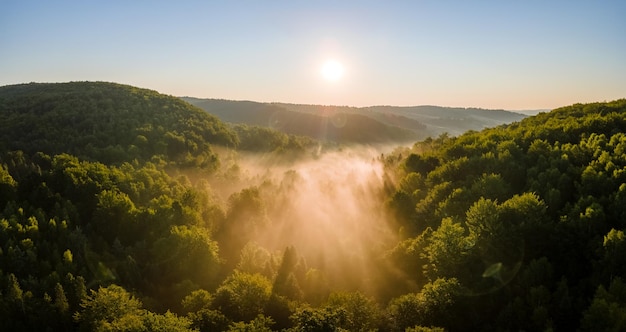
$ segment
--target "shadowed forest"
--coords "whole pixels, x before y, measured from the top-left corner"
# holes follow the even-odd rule
[[[626,100],[571,105],[509,123],[454,136],[443,133],[404,145],[376,141],[378,145],[346,143],[287,133],[256,125],[227,123],[182,99],[139,88],[111,83],[78,82],[50,84],[0,86],[0,331],[378,331],[587,331],[626,330]],[[337,120],[355,136],[369,120],[349,124],[356,114],[320,122],[332,126]]]

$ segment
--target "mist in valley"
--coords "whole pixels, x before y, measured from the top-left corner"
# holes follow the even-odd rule
[[[228,260],[225,264],[241,268],[246,264],[262,265],[268,263],[267,254],[251,258],[245,256],[253,247],[279,256],[288,248],[293,248],[299,257],[298,268],[303,273],[320,273],[331,290],[359,290],[374,293],[378,291],[379,271],[383,255],[397,243],[397,233],[394,229],[392,219],[384,207],[384,192],[385,186],[383,165],[380,159],[381,151],[388,151],[389,147],[381,148],[360,146],[325,152],[316,152],[296,161],[286,161],[257,154],[241,154],[230,157],[230,166],[226,167],[227,179],[223,178],[211,184],[214,193],[224,205],[228,215],[221,229],[222,237],[230,243],[220,243],[221,253]],[[257,260],[254,262],[243,262],[247,259]]]

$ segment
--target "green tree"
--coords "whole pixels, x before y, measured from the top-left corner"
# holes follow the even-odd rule
[[[271,327],[274,323],[272,319],[263,315],[259,315],[248,323],[243,322],[239,322],[231,324],[227,332],[270,332],[272,331]]]
[[[16,199],[16,194],[17,182],[13,178],[9,172],[8,167],[4,164],[0,164],[0,202],[6,202]]]
[[[198,331],[191,327],[191,321],[185,317],[180,317],[168,311],[164,314],[156,314],[152,312],[146,311],[142,319],[142,324],[143,326],[142,331],[160,331],[183,332],[187,332]],[[121,329],[113,329],[116,330],[123,330]]]
[[[392,328],[397,331],[402,331],[408,328],[418,326],[441,326],[446,327],[463,326],[466,322],[452,320],[450,313],[454,312],[452,308],[456,303],[461,293],[461,287],[458,280],[454,279],[438,279],[433,282],[426,284],[419,293],[411,293],[392,299],[387,308],[387,312],[390,319]]]
[[[259,273],[271,279],[275,275],[274,256],[269,251],[264,248],[259,246],[256,242],[248,242],[241,251],[239,263],[237,264],[236,269],[242,272],[251,273],[249,274]]]
[[[191,322],[191,326],[202,331],[220,331],[225,330],[231,322],[228,318],[219,311],[211,309],[213,298],[206,290],[197,290],[192,292],[183,299],[182,304],[183,309],[187,313],[187,317]]]
[[[261,314],[271,295],[271,282],[265,277],[259,274],[249,274],[235,270],[221,285],[216,291],[213,303],[213,307],[219,310],[234,321],[249,321]]]
[[[423,255],[429,262],[425,269],[426,276],[432,280],[442,277],[454,277],[460,272],[459,268],[466,260],[474,245],[474,240],[472,235],[466,235],[466,231],[460,223],[454,223],[451,218],[446,218],[441,221],[439,228],[433,232],[428,246],[424,250]]]
[[[340,325],[344,317],[344,311],[330,308],[318,308],[316,309],[305,306],[301,307],[293,314],[292,319],[294,322],[294,331],[312,332],[341,331]]]
[[[196,312],[205,309],[210,308],[213,298],[209,292],[205,290],[201,289],[200,290],[196,290],[192,292],[188,295],[182,300],[182,305],[183,309],[187,312]]]
[[[79,324],[81,330],[90,331],[105,329],[112,327],[124,329],[134,329],[141,326],[142,306],[141,302],[121,287],[116,285],[112,285],[107,287],[101,287],[97,291],[92,290],[90,295],[81,302],[81,311],[74,314],[74,318]]]
[[[209,288],[215,285],[220,265],[217,243],[211,239],[207,230],[197,226],[171,226],[169,233],[163,237],[154,242],[152,251],[154,263],[151,263],[151,270],[155,273],[154,278],[163,282],[176,283],[188,279],[204,288]]]
[[[622,230],[611,229],[604,237],[603,244],[603,250],[604,254],[601,261],[603,269],[603,277],[612,280],[614,277],[626,275],[626,236]]]
[[[54,307],[58,310],[60,314],[64,315],[68,313],[69,308],[69,304],[63,288],[61,284],[57,283],[55,286]]]
[[[127,194],[114,190],[103,190],[97,197],[98,201],[93,220],[91,224],[95,229],[97,233],[101,235],[108,241],[112,242],[116,238],[123,240],[126,243],[134,243],[136,239],[134,215],[137,212],[135,206]]]
[[[343,318],[339,324],[340,328],[350,331],[372,331],[377,330],[382,323],[382,314],[380,309],[373,299],[366,296],[360,292],[337,292],[331,293],[324,307],[332,311],[339,311],[343,312]]]
[[[614,278],[608,290],[601,285],[597,289],[594,297],[590,305],[584,313],[581,323],[582,330],[587,331],[620,331],[626,329],[626,286],[620,278]]]
[[[298,256],[295,247],[289,246],[285,249],[282,260],[273,284],[272,291],[273,294],[286,297],[295,300],[301,299],[303,295],[294,273],[298,262]]]

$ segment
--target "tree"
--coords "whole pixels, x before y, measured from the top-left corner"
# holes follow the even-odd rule
[[[466,235],[466,231],[460,223],[455,223],[449,218],[444,218],[441,222],[439,228],[432,233],[429,244],[424,250],[423,256],[430,262],[425,269],[426,276],[432,280],[442,277],[454,277],[460,272],[459,268],[468,256],[474,245],[474,238],[470,235]]]
[[[136,328],[141,326],[141,316],[143,312],[141,308],[142,303],[121,287],[116,285],[111,285],[107,287],[100,287],[97,291],[92,290],[90,295],[81,302],[81,310],[74,315],[75,320],[79,323],[81,330],[88,331],[92,331],[110,326],[127,329]]]
[[[601,261],[601,265],[604,269],[603,274],[603,279],[608,279],[610,280],[617,276],[626,276],[626,236],[622,230],[611,229],[604,237],[603,244],[603,248],[604,256]]]
[[[311,332],[341,331],[340,326],[344,316],[344,312],[342,310],[338,310],[331,308],[321,308],[315,309],[307,306],[302,306],[293,314],[292,318],[294,321],[294,331]]]
[[[248,323],[243,322],[239,322],[231,324],[227,332],[270,332],[272,331],[271,327],[274,323],[272,319],[263,315],[259,315]]]
[[[191,321],[185,317],[180,317],[168,311],[164,314],[156,314],[150,311],[146,311],[142,318],[143,329],[140,330],[147,331],[158,331],[181,332],[189,332],[198,331],[191,328]]]
[[[276,295],[283,296],[290,299],[296,300],[301,299],[303,295],[294,273],[298,262],[298,256],[294,246],[288,246],[284,252],[281,264],[276,275],[272,289],[272,293]]]
[[[241,251],[239,263],[237,264],[236,269],[242,272],[251,273],[249,274],[259,273],[269,278],[273,277],[275,273],[275,265],[274,261],[277,261],[269,251],[259,245],[255,242],[248,242]]]
[[[182,302],[183,311],[187,312],[187,317],[191,322],[191,326],[202,331],[221,331],[226,330],[231,322],[228,318],[219,311],[211,309],[213,298],[206,290],[195,290],[185,297]]]
[[[111,285],[107,287],[101,287],[96,291],[92,290],[90,295],[81,303],[82,310],[74,314],[74,318],[79,324],[80,329],[84,331],[153,331],[157,330],[172,331],[191,331],[191,321],[183,317],[179,317],[168,311],[162,315],[158,314],[142,309],[142,303],[121,287],[116,285]]]
[[[117,238],[122,240],[126,243],[132,243],[136,241],[138,234],[135,233],[135,224],[134,215],[136,211],[135,205],[131,200],[128,195],[117,190],[105,190],[97,195],[98,202],[96,210],[94,212],[94,217],[91,224],[95,229],[99,235],[103,236],[107,241],[112,242]]]
[[[220,262],[217,243],[211,239],[207,230],[197,226],[186,226],[171,226],[168,234],[154,242],[152,250],[154,263],[151,263],[151,268],[154,273],[153,277],[162,282],[177,283],[187,279],[199,285],[204,288],[209,288],[214,287],[219,270]]]
[[[482,237],[496,237],[502,234],[502,225],[499,217],[498,204],[490,199],[481,198],[469,208],[466,213],[466,224],[472,234],[479,238]]]
[[[238,256],[245,244],[249,242],[259,229],[267,223],[267,217],[265,205],[261,196],[258,188],[254,187],[245,189],[230,196],[228,200],[229,207],[224,225],[219,229],[216,235],[222,249],[227,262],[231,268],[236,264]]]
[[[582,330],[587,331],[621,331],[626,329],[626,286],[620,278],[614,278],[608,290],[601,285],[597,289],[594,297],[590,305],[584,313],[581,323]]]
[[[446,279],[440,278],[430,283],[426,284],[419,293],[409,293],[393,299],[390,303],[387,308],[388,315],[391,321],[392,328],[397,331],[402,331],[408,328],[418,326],[439,326],[448,327],[461,326],[466,322],[457,321],[450,319],[453,307],[461,293],[461,287],[457,279]]]
[[[210,308],[213,298],[209,292],[205,290],[201,289],[200,290],[196,290],[192,292],[188,295],[182,300],[182,305],[183,309],[187,312],[196,312],[205,309]]]
[[[17,183],[13,178],[9,172],[8,167],[4,164],[0,164],[0,202],[7,202],[15,199]]]
[[[54,306],[62,316],[68,313],[69,308],[69,304],[63,288],[61,284],[57,283],[55,286]]]
[[[219,310],[234,321],[249,321],[263,313],[263,309],[270,298],[271,292],[271,284],[269,280],[260,274],[249,274],[235,270],[221,285],[216,291],[213,303],[213,307]]]
[[[373,299],[366,296],[360,292],[337,292],[331,293],[324,307],[332,311],[339,311],[343,312],[343,318],[339,323],[340,328],[350,331],[372,331],[377,329],[382,323],[382,314],[378,306]]]

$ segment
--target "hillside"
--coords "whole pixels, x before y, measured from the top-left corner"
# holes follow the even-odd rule
[[[364,144],[373,143],[408,142],[425,136],[416,129],[425,128],[420,124],[408,119],[389,119],[385,122],[383,117],[374,117],[352,112],[346,112],[332,108],[317,106],[315,112],[303,112],[291,109],[293,105],[260,103],[247,101],[236,101],[192,98],[184,97],[182,99],[202,109],[226,122],[268,127],[288,134],[306,136],[317,140],[341,143],[353,143]]]
[[[350,107],[323,107],[311,105],[278,104],[288,109],[301,112],[313,113],[318,112],[320,108],[328,108],[334,111],[355,114],[360,114],[377,119],[385,123],[394,123],[422,134],[421,138],[434,137],[447,133],[454,136],[459,135],[469,130],[481,130],[485,128],[518,121],[526,117],[517,113],[503,110],[491,110],[472,108],[460,108],[433,106],[411,106],[407,107],[391,106],[374,106],[358,108]]]
[[[0,125],[3,129],[0,133],[0,147],[6,150],[20,150],[28,154],[39,152],[50,154],[69,153],[85,158],[106,162],[119,162],[133,159],[148,160],[157,155],[176,162],[208,168],[216,168],[217,156],[212,152],[211,145],[218,145],[234,147],[238,144],[236,134],[216,118],[176,98],[159,94],[153,91],[118,84],[99,82],[74,82],[58,84],[27,84],[0,87]]]
[[[525,119],[518,123],[466,134],[455,138],[443,137],[416,143],[411,149],[401,150],[385,158],[389,178],[395,188],[389,195],[388,205],[394,210],[406,237],[389,255],[417,285],[443,281],[460,286],[449,308],[432,316],[411,316],[411,310],[419,311],[420,302],[405,296],[398,300],[397,316],[403,326],[435,324],[453,330],[465,329],[470,330],[602,330],[621,329],[626,308],[626,300],[623,296],[626,260],[624,254],[626,221],[626,99],[608,103],[577,104]]]
[[[517,113],[500,110],[489,110],[466,108],[455,108],[431,106],[400,107],[388,106],[376,106],[359,108],[339,106],[304,105],[280,103],[262,103],[246,101],[236,101],[182,97],[188,102],[201,108],[227,122],[248,124],[273,127],[284,132],[319,138],[318,134],[305,130],[307,123],[315,123],[317,127],[322,127],[324,122],[323,117],[341,117],[348,127],[344,129],[334,129],[338,134],[329,138],[343,142],[340,138],[367,144],[370,140],[404,142],[407,137],[413,139],[424,139],[428,137],[435,137],[443,133],[457,136],[469,130],[480,130],[484,128],[521,120],[527,116]],[[377,137],[355,137],[350,135],[352,122],[358,122],[354,126],[355,131],[359,129],[358,125],[364,122],[368,123],[368,127],[378,132]],[[365,121],[363,117],[367,118],[374,121]],[[403,135],[392,134],[399,132]]]

